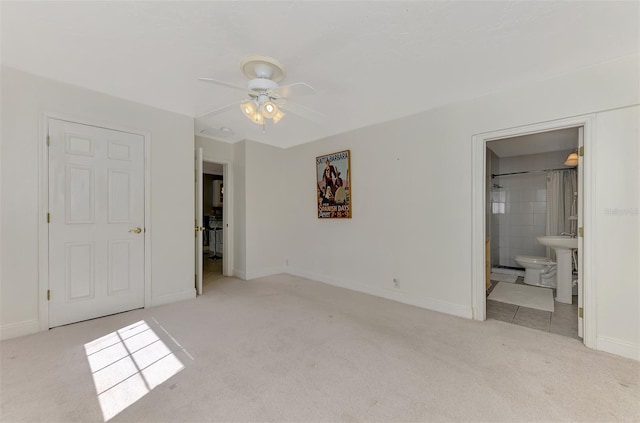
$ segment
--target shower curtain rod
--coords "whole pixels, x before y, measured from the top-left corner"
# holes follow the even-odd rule
[[[574,168],[557,168],[555,169],[548,169],[540,170],[524,171],[507,173],[497,174],[491,174],[492,178],[498,177],[499,176],[503,176],[521,174],[536,173],[554,171],[567,171],[576,169]]]

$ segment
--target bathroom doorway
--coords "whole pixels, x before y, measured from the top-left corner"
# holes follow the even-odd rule
[[[590,141],[591,118],[584,117],[477,135],[474,140],[474,318],[478,320],[494,319],[575,338],[581,339],[589,346],[592,334],[584,332],[592,323],[582,318],[585,310],[592,310],[588,278],[584,266],[584,238],[580,233],[589,214],[583,207],[590,190],[584,184],[589,165],[580,154]]]
[[[488,247],[488,280],[486,310],[487,319],[493,319],[571,337],[578,338],[578,272],[577,249],[578,194],[577,162],[567,158],[577,156],[581,127],[573,127],[486,142],[486,167],[488,175],[486,240]],[[562,242],[575,243],[576,249],[571,249],[569,277],[561,278],[558,273],[558,261],[554,248],[544,245],[541,238],[556,235],[569,238]]]

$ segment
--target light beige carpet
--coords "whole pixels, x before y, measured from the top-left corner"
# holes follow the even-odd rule
[[[588,349],[576,340],[496,321],[478,322],[437,313],[287,275],[282,275],[245,282],[230,278],[217,279],[206,285],[205,295],[194,300],[125,313],[63,327],[0,343],[1,422],[104,422],[103,406],[114,416],[109,422],[432,422],[449,421],[472,422],[640,421],[640,363]]]
[[[493,289],[487,299],[489,299],[504,303],[553,312],[554,308],[553,291],[549,288],[538,287],[527,285],[499,282]]]

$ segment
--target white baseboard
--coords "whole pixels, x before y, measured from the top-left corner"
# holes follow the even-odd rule
[[[597,345],[596,349],[638,361],[640,361],[640,345],[617,339],[599,336],[597,339]]]
[[[182,291],[180,291],[175,293],[167,294],[151,298],[151,306],[157,306],[174,302],[192,299],[196,298],[196,292],[195,287]]]
[[[232,276],[242,280],[247,280],[245,272],[238,269],[233,269],[232,274]]]
[[[38,319],[34,319],[25,321],[22,322],[12,323],[0,326],[0,340],[3,340],[31,334],[36,333],[40,331],[39,323]]]
[[[338,280],[329,276],[306,272],[287,267],[283,272],[293,275],[325,283],[354,291],[360,292],[426,309],[456,316],[471,319],[473,315],[471,306],[466,307],[464,306],[424,297],[419,297],[399,291],[395,291],[372,287],[352,282]]]
[[[246,275],[246,279],[249,280],[269,276],[284,273],[286,268],[280,266],[280,267],[263,268],[256,271],[247,271]]]

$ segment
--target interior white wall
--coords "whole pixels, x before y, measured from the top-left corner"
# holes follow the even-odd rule
[[[233,159],[233,144],[220,141],[205,137],[195,136],[195,148],[203,148],[203,156],[218,163],[231,163]]]
[[[286,150],[287,178],[287,196],[296,199],[285,211],[288,246],[285,250],[290,273],[465,317],[472,317],[472,259],[471,171],[472,135],[585,114],[598,113],[597,151],[592,157],[598,181],[594,191],[597,214],[614,203],[637,212],[617,221],[626,221],[631,231],[610,232],[608,226],[618,225],[615,219],[599,217],[591,242],[606,248],[608,255],[615,256],[619,272],[629,272],[629,276],[619,276],[615,295],[625,298],[626,307],[615,306],[613,298],[604,297],[598,303],[598,338],[614,341],[599,344],[599,348],[629,356],[638,355],[640,326],[638,286],[638,246],[626,234],[638,232],[637,200],[632,193],[639,192],[637,138],[625,133],[611,142],[621,127],[626,127],[639,117],[623,108],[640,103],[638,56],[632,56],[544,81],[539,81],[463,103],[459,103],[394,121],[341,134]],[[316,218],[313,160],[316,156],[350,148],[352,154],[353,220],[320,220]],[[593,265],[598,293],[608,290],[610,264],[596,253]],[[624,178],[625,190],[612,190],[613,176],[608,176],[612,167],[619,169],[615,174]],[[400,289],[393,289],[393,277],[399,278]]]
[[[286,210],[292,203],[300,201],[288,194],[287,187],[289,177],[288,164],[284,161],[283,150],[279,148],[251,141],[246,141],[246,151],[246,274],[247,279],[279,273],[283,271],[285,257],[284,252],[286,236],[285,223]]]
[[[241,279],[247,279],[246,272],[246,208],[246,170],[245,161],[246,141],[242,141],[237,143],[233,144],[232,154],[233,160],[233,205],[234,209],[233,216],[234,223],[233,240],[233,262],[232,271],[233,275]]]
[[[585,237],[592,236],[595,259],[593,268],[597,294],[597,348],[640,360],[640,236],[640,219],[639,215],[640,201],[639,143],[640,137],[640,107],[635,107],[598,113],[596,121],[596,145],[593,152],[596,190],[596,204],[594,228],[585,228]]]
[[[2,109],[1,151],[2,169],[2,265],[0,285],[1,299],[1,337],[8,337],[38,331],[38,220],[39,204],[38,193],[39,179],[38,154],[42,141],[39,126],[43,113],[48,112],[90,121],[148,132],[151,137],[151,239],[152,305],[195,297],[193,274],[193,217],[194,213],[193,174],[193,118],[157,109],[38,77],[7,67],[1,68]]]

